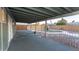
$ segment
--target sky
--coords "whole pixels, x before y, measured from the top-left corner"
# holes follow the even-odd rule
[[[70,16],[64,17],[62,17],[66,20],[67,20],[68,23],[73,21],[74,20],[76,21],[74,22],[79,22],[79,14],[77,15]],[[59,18],[55,19],[51,19],[47,21],[48,24],[57,22],[57,21],[62,19],[63,18]],[[41,24],[45,23],[45,21],[41,21],[43,22],[38,22]],[[26,25],[26,23],[16,23],[19,24]]]

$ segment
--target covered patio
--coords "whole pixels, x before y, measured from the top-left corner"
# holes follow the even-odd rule
[[[76,41],[76,38],[75,40],[74,37],[73,37],[70,38],[71,34],[72,34],[74,33],[64,32],[64,34],[69,34],[67,35],[70,36],[68,38],[65,39],[63,38],[67,36],[64,35],[61,39],[60,33],[58,39],[57,38],[57,36],[56,35],[52,36],[51,37],[50,33],[47,32],[48,28],[47,27],[48,25],[47,20],[49,20],[53,19],[53,20],[57,18],[61,18],[73,15],[75,15],[79,14],[79,7],[1,7],[0,10],[0,19],[1,17],[0,22],[0,51],[8,51],[6,50],[11,51],[74,51],[79,50],[79,44],[78,44],[75,43],[78,42],[77,43],[79,42],[79,38],[78,38],[77,39],[78,40]],[[27,28],[24,30],[16,30],[16,25],[17,27],[16,23],[18,22],[22,23],[26,23],[30,25],[30,24],[35,23],[35,24],[39,22],[42,22],[40,21],[44,21],[44,24],[45,22],[43,29],[44,27],[43,31],[44,29],[44,33],[41,31],[40,30],[41,34],[37,32],[37,34],[36,31],[36,24],[34,27],[35,31],[34,29],[34,32],[32,31],[30,26],[29,25],[29,30],[26,30]],[[69,38],[71,39],[72,39],[73,39],[73,42],[71,42],[77,45],[75,47],[66,45],[60,42],[56,41],[54,41],[59,39],[60,36],[60,41],[68,41]],[[76,36],[78,37],[79,36],[77,34]],[[42,27],[40,27],[41,29],[42,31]],[[49,37],[47,36],[49,33]],[[40,35],[45,35],[43,36]],[[72,29],[71,27],[70,29]],[[36,34],[34,34],[35,32]],[[71,44],[70,42],[69,44]],[[78,45],[78,49],[77,47]],[[74,35],[73,35],[74,36],[76,35]]]

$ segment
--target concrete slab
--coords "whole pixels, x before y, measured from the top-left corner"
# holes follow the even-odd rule
[[[31,31],[22,30],[18,30],[20,31],[17,31],[15,36],[11,42],[9,47],[8,50],[9,51],[74,51],[78,50],[78,49],[71,47],[68,46],[63,44],[50,39],[41,38],[36,35]]]

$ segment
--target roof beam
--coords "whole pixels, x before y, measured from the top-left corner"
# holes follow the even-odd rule
[[[17,13],[13,11],[14,12],[10,12],[14,15],[12,16],[16,16],[15,17],[19,15],[20,16],[26,17],[29,18],[34,18],[31,16],[19,13]]]
[[[72,12],[72,10],[67,7],[62,7],[65,9],[69,12]]]
[[[39,9],[32,7],[29,8],[29,7],[26,8],[39,12],[45,14],[52,16],[53,15],[49,13]]]
[[[9,10],[12,12],[18,14],[16,13],[23,15],[27,15],[34,18],[35,17],[40,18],[41,17],[42,19],[42,16],[35,15],[24,13],[25,12],[20,12],[16,10],[17,11],[13,10]]]
[[[62,13],[49,7],[44,7],[44,8],[49,10],[55,13],[60,14]]]
[[[18,19],[22,18],[20,19],[25,18],[27,19],[28,18],[29,19],[33,19],[33,17],[29,17],[25,15],[18,14],[14,13],[13,15],[15,18],[15,20],[18,16]]]
[[[39,16],[39,15],[28,13],[29,12],[19,11],[14,9],[10,9],[10,11],[18,13],[27,15],[27,14],[34,17],[35,16]]]
[[[27,13],[27,12],[33,14],[34,14],[45,17],[46,16],[48,16],[43,14],[38,13],[25,9],[17,7],[16,7],[12,9],[23,11]]]
[[[26,20],[24,19],[18,19],[20,20],[16,20],[16,22],[21,22],[26,23],[30,23],[32,21],[30,19]],[[29,20],[31,21],[27,21]]]
[[[59,17],[64,17],[71,16],[79,14],[79,11],[74,11],[76,12],[72,12],[70,13],[64,14],[57,16],[49,18],[46,20],[52,19],[61,18]]]
[[[18,15],[24,16],[24,17],[28,15],[28,17],[29,17],[29,15],[22,12],[22,13],[17,11],[14,11],[14,10],[10,10],[12,14],[18,14]],[[33,22],[35,21],[36,22],[37,21],[45,19],[44,17],[37,17],[38,18],[32,17],[30,16],[31,18],[28,18],[28,19],[31,19],[31,21],[33,21]],[[20,18],[18,18],[16,17],[17,15],[14,15],[15,19],[17,22],[20,22],[20,20],[19,20]],[[37,20],[36,19],[37,19]],[[28,23],[28,22],[27,23]],[[31,23],[31,22],[30,23]]]

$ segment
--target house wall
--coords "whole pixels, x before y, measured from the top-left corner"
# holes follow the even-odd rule
[[[0,24],[0,51],[1,49],[1,22]]]
[[[15,25],[12,24],[16,22],[13,22],[13,20],[9,14],[7,12],[5,8],[1,8],[0,6],[0,50],[3,51],[7,50],[10,42],[13,37],[14,33],[15,35],[15,32],[14,28],[15,30]]]

